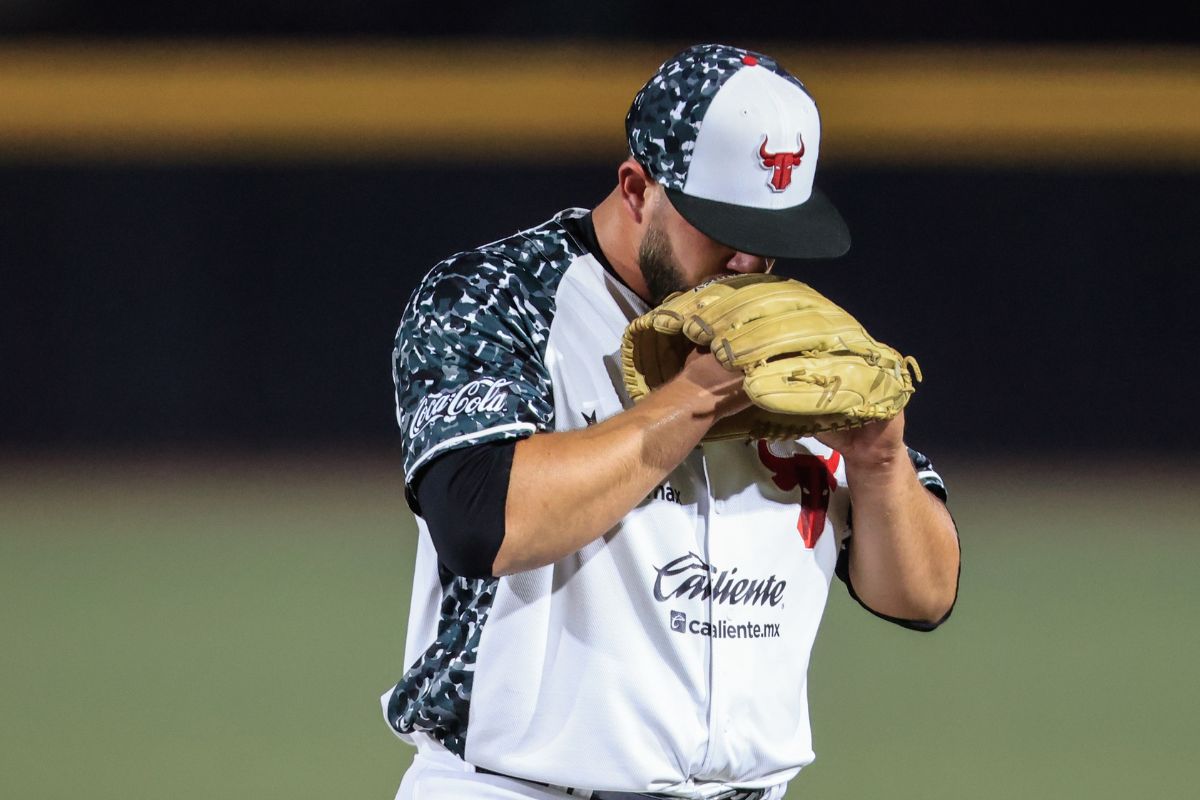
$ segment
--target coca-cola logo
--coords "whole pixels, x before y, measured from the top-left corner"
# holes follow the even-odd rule
[[[737,576],[738,567],[723,571],[706,562],[697,554],[689,553],[669,562],[664,567],[655,567],[657,574],[653,590],[655,599],[663,603],[673,598],[688,599],[711,599],[716,604],[776,606],[782,601],[787,582],[772,574],[765,578],[746,578]]]
[[[461,415],[473,415],[491,413],[499,413],[504,411],[511,381],[507,379],[480,378],[454,389],[427,395],[421,399],[410,420],[409,433],[412,438],[429,425],[440,420],[449,421]]]

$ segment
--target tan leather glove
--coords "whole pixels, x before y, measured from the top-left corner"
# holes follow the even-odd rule
[[[693,344],[709,348],[724,366],[745,372],[744,389],[754,405],[715,424],[704,440],[739,438],[792,438],[894,418],[905,406],[922,374],[916,361],[873,339],[855,318],[804,283],[774,275],[754,274],[717,278],[688,291],[671,295],[659,306],[630,323],[625,332],[621,352],[624,382],[629,395],[635,402],[679,373]]]

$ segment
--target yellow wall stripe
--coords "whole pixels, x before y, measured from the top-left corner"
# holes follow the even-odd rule
[[[619,159],[624,154],[623,116],[634,93],[673,47],[403,42],[375,43],[185,42],[43,42],[0,45],[0,159],[52,161],[84,159],[178,160],[433,159],[450,161]],[[835,161],[889,164],[960,162],[1010,164],[1079,163],[1200,165],[1200,49],[952,48],[803,49],[769,43],[762,46],[808,83],[823,111],[823,155]]]

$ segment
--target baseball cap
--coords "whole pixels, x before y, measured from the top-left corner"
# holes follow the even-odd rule
[[[636,95],[626,117],[626,133],[631,154],[664,189],[674,208],[692,225],[716,241],[742,252],[768,257],[791,258],[831,258],[843,255],[851,246],[848,228],[833,204],[813,185],[820,146],[820,120],[816,104],[801,82],[766,55],[722,44],[703,44],[688,48],[665,62]]]

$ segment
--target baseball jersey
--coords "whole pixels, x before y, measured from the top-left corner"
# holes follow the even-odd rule
[[[807,664],[842,544],[850,534],[845,470],[839,454],[810,438],[787,442],[725,441],[700,445],[612,530],[559,562],[503,578],[457,578],[439,565],[426,522],[416,513],[419,535],[403,677],[381,698],[386,721],[401,738],[424,750],[447,751],[483,769],[556,785],[688,796],[717,787],[767,788],[787,781],[813,759],[807,703]],[[629,406],[619,367],[620,342],[626,325],[649,308],[571,232],[587,211],[570,208],[537,227],[438,263],[416,289],[402,317],[394,353],[397,419],[403,435],[406,486],[410,487],[424,465],[449,450],[546,431],[569,431],[602,421]],[[925,460],[917,469],[923,483],[941,490],[941,480]]]

